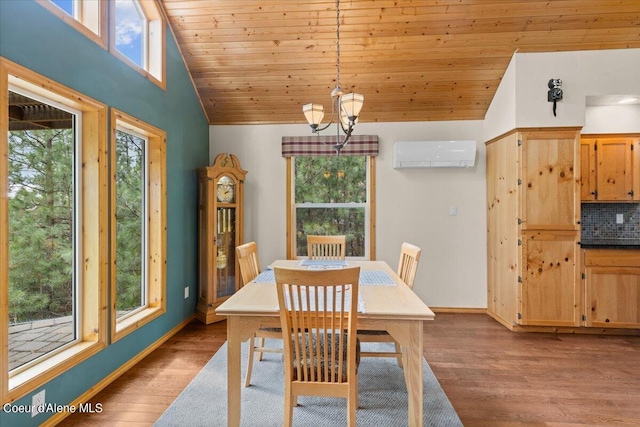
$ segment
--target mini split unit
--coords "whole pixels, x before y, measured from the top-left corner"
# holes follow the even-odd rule
[[[397,169],[404,168],[458,167],[473,167],[475,163],[476,151],[476,141],[470,140],[454,140],[450,141],[409,141],[397,142],[394,144],[393,157],[393,167]]]

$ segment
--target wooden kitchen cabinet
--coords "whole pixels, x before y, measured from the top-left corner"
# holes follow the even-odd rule
[[[580,209],[579,171],[580,167],[579,129],[518,130],[487,143],[487,199],[488,285],[488,313],[504,325],[512,329],[519,325],[554,326],[580,326],[580,260],[578,248]]]
[[[640,250],[592,249],[585,249],[584,254],[585,276],[585,326],[605,328],[640,328]]]
[[[577,326],[580,322],[581,307],[580,300],[580,264],[579,259],[580,253],[575,233],[570,231],[540,231],[530,232],[523,232],[523,279],[521,288],[520,309],[522,325],[558,326]]]
[[[584,135],[581,140],[581,201],[629,201],[640,200],[638,177],[640,173],[640,161],[636,151],[638,147],[638,138],[627,136],[592,136]]]
[[[581,180],[581,186],[580,195],[581,201],[595,201],[597,192],[596,179],[596,166],[595,139],[589,138],[582,138],[580,146]]]

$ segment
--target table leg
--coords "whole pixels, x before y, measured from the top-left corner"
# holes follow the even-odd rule
[[[235,316],[227,316],[227,359],[228,371],[227,376],[228,398],[228,427],[240,427],[241,401],[241,348],[240,319]]]
[[[406,348],[406,361],[404,366],[405,372],[405,378],[407,382],[408,402],[408,425],[414,427],[423,427],[423,365],[422,361],[423,355],[423,321],[412,321],[409,325],[409,344]]]

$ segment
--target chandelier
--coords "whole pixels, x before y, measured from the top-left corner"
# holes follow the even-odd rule
[[[348,142],[357,120],[364,101],[364,95],[356,93],[351,93],[345,94],[340,85],[340,15],[339,0],[336,0],[336,34],[337,38],[336,45],[336,87],[331,91],[332,105],[331,121],[325,127],[320,127],[324,114],[324,106],[320,104],[310,103],[303,106],[302,110],[313,132],[317,134],[326,129],[332,124],[336,115],[338,116],[336,128],[336,141],[331,146],[339,156],[340,151]],[[340,135],[340,129],[344,134],[343,138]]]

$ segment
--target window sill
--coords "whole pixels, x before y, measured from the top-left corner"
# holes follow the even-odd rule
[[[111,343],[115,342],[165,313],[166,310],[161,306],[156,307],[150,307],[141,311],[140,312],[121,321],[116,321],[115,326],[112,330]]]
[[[14,375],[11,374],[8,382],[9,390],[7,398],[2,401],[12,401],[17,399],[40,386],[55,377],[105,348],[106,343],[98,341],[85,341],[74,345],[37,363],[33,366],[22,371]]]

